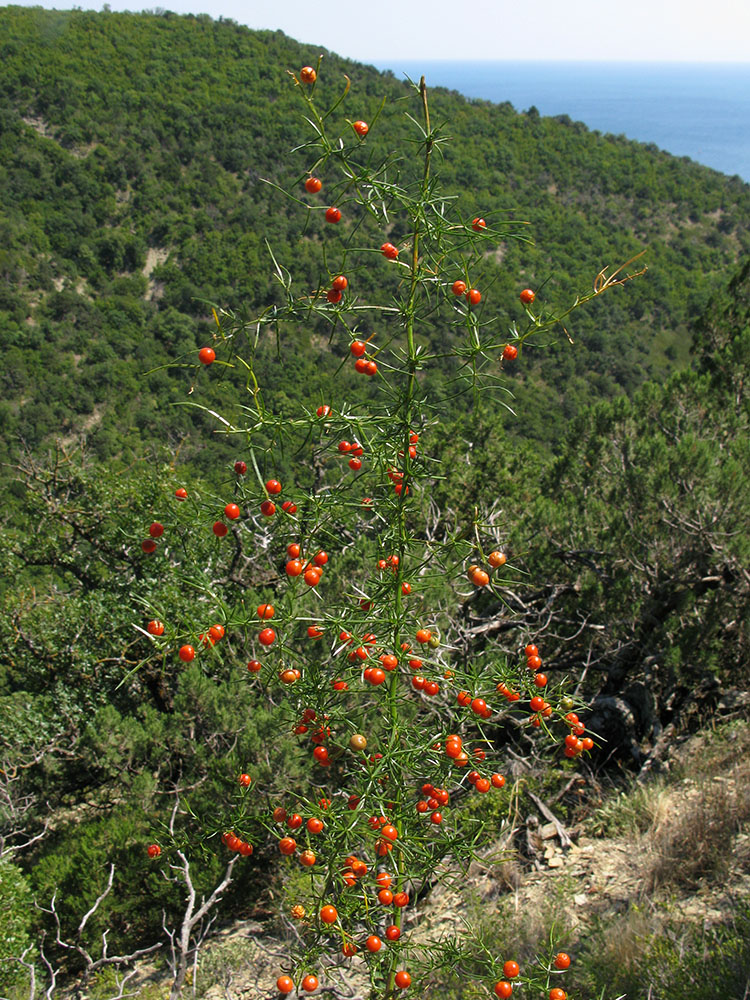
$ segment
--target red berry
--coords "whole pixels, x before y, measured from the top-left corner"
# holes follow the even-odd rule
[[[504,347],[502,354],[503,358],[508,361],[517,359],[518,353],[518,349],[513,345],[509,344]]]
[[[184,645],[179,648],[178,655],[183,662],[191,662],[195,657],[195,649],[190,645]]]
[[[260,504],[260,509],[264,516],[269,517],[273,516],[275,514],[276,508],[275,504],[269,500],[265,500]]]
[[[188,494],[185,488],[178,488],[175,492],[175,496],[178,501],[183,501],[187,499]]]
[[[535,292],[528,288],[521,291],[520,296],[520,300],[524,305],[528,305],[534,302],[535,298]]]
[[[163,635],[165,628],[164,624],[158,620],[150,620],[147,626],[147,632],[152,635],[157,636]]]
[[[330,405],[323,404],[317,408],[316,413],[318,417],[323,418],[328,416],[332,413]]]
[[[228,529],[227,525],[220,521],[215,521],[212,529],[214,534],[218,537],[224,537],[228,533]]]
[[[396,972],[394,979],[395,985],[400,989],[407,989],[411,984],[411,976],[406,970],[400,970]]]
[[[304,83],[310,85],[314,83],[317,77],[316,71],[313,67],[305,66],[300,71],[300,80]]]
[[[225,506],[224,511],[226,517],[231,520],[234,520],[240,517],[240,509],[238,505],[234,503],[230,503]]]
[[[326,211],[325,215],[326,221],[330,223],[335,224],[339,222],[341,218],[341,211],[337,208],[331,205]]]
[[[269,479],[271,480],[266,481],[265,486],[267,492],[272,495],[277,495],[281,493],[282,487],[280,482],[274,479]]]
[[[566,953],[560,952],[556,956],[554,960],[555,969],[562,970],[569,968],[571,961],[570,956]]]
[[[279,850],[282,855],[288,856],[294,853],[297,845],[295,839],[290,837],[284,837],[279,842]]]
[[[479,217],[473,219],[472,224],[472,229],[477,232],[481,231],[486,228],[486,223],[484,219]]]
[[[150,844],[147,849],[147,853],[150,858],[156,858],[160,856],[161,852],[161,847],[157,844]]]
[[[339,291],[344,291],[348,286],[348,279],[343,275],[339,275],[333,279],[332,284],[332,289]]]
[[[234,469],[237,475],[245,475],[247,471],[247,464],[243,461],[239,460],[234,463]]]
[[[147,554],[151,554],[155,551],[157,546],[155,541],[153,538],[149,538],[142,541],[141,546],[143,552]]]
[[[476,288],[470,288],[466,293],[466,297],[468,301],[471,305],[477,305],[481,300],[481,293]]]
[[[389,242],[382,244],[380,249],[383,255],[390,260],[397,260],[399,251],[396,246]]]
[[[201,363],[207,366],[213,363],[216,356],[215,351],[210,347],[205,347],[199,350],[199,359]]]
[[[507,960],[503,966],[503,973],[507,979],[511,979],[516,978],[519,974],[520,968],[517,962],[512,960]]]
[[[156,538],[161,537],[164,531],[164,528],[162,524],[158,522],[153,522],[149,528],[149,534],[152,538]]]
[[[261,644],[265,646],[270,646],[276,641],[276,634],[274,629],[267,627],[260,632],[258,639]]]
[[[326,294],[327,301],[332,304],[336,304],[341,301],[343,296],[341,291],[336,289],[329,289]]]
[[[452,286],[452,291],[455,296],[460,296],[465,294],[467,289],[466,281],[461,280],[456,280]]]
[[[238,851],[242,841],[234,832],[228,832],[223,835],[222,838],[228,849],[232,851]]]
[[[310,176],[306,180],[304,186],[308,193],[316,193],[320,191],[322,187],[322,183],[319,178]]]
[[[369,130],[369,126],[365,121],[358,120],[351,124],[356,134],[362,138],[366,136]]]

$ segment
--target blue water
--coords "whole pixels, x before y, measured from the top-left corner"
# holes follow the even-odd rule
[[[520,112],[534,105],[542,115],[567,115],[601,132],[626,135],[630,139],[652,143],[673,154],[688,157],[731,176],[736,174],[750,183],[750,64],[680,64],[577,62],[472,62],[395,60],[377,63],[379,69],[391,69],[398,78],[407,75],[416,81],[424,73],[428,86],[444,86],[468,96],[500,103],[508,101]]]

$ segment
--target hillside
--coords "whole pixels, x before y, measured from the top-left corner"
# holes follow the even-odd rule
[[[173,367],[144,379],[143,373],[196,350],[207,336],[208,301],[254,313],[277,297],[267,243],[315,289],[323,278],[305,265],[304,244],[295,237],[304,209],[263,180],[295,190],[308,163],[288,151],[306,137],[288,71],[316,59],[321,49],[204,16],[63,12],[7,7],[0,10],[2,76],[0,154],[1,197],[0,334],[4,355],[0,431],[6,446],[37,449],[53,436],[83,434],[98,457],[144,453],[156,439],[206,468],[192,434],[196,419],[168,403],[191,383],[192,371]],[[540,240],[540,249],[513,239],[499,239],[480,275],[487,302],[505,303],[508,323],[522,319],[517,290],[527,284],[539,289],[539,306],[559,309],[589,287],[601,267],[618,265],[645,248],[649,271],[636,296],[612,295],[576,316],[569,330],[576,347],[563,342],[539,358],[529,349],[511,378],[524,417],[523,436],[554,447],[566,419],[595,400],[633,392],[643,381],[683,366],[691,356],[690,326],[750,242],[750,187],[695,164],[616,137],[595,135],[566,118],[546,119],[438,90],[430,95],[434,119],[448,123],[440,174],[468,220],[478,211],[501,233],[506,218],[530,223],[519,231]],[[327,88],[338,88],[348,74],[365,118],[372,122],[383,98],[387,101],[366,143],[375,161],[403,135],[408,85],[325,51]],[[361,276],[361,293],[386,300],[395,289],[384,267]],[[306,337],[295,347],[298,372],[310,372],[319,361]],[[279,393],[295,392],[288,375],[268,361]],[[362,219],[358,235],[379,246],[382,234]],[[343,245],[331,245],[333,267],[346,251]],[[403,161],[392,168],[407,177],[412,165]]]
[[[197,995],[250,996],[259,948],[274,949],[269,990],[280,971],[351,997],[354,969],[369,970],[373,997],[391,997],[403,971],[427,997],[505,995],[566,1000],[548,986],[557,948],[575,948],[574,995],[672,1000],[701,969],[682,965],[675,934],[692,949],[700,933],[682,918],[687,895],[715,875],[710,905],[726,917],[725,880],[737,888],[736,924],[704,929],[704,960],[711,976],[746,965],[747,728],[750,482],[748,186],[634,144],[436,91],[419,106],[410,87],[329,54],[305,90],[286,70],[316,61],[318,50],[207,18],[4,9],[1,13],[5,111],[2,137],[4,394],[0,399],[13,479],[0,524],[0,970],[0,991],[11,1000],[72,995],[111,1000],[137,992],[130,968],[144,958],[157,979],[136,985],[142,1000]],[[574,851],[556,817],[576,836],[645,837],[631,857],[649,886],[680,894],[680,912],[613,914],[635,883],[622,872],[626,841]],[[674,745],[727,717],[736,727],[720,740],[685,743],[685,772],[697,754],[707,765],[701,790],[686,781],[606,802],[606,786],[646,786],[677,767]],[[593,296],[594,275],[633,256],[648,238],[649,273]],[[239,924],[256,937],[252,947],[210,948],[206,934]],[[461,881],[467,890],[449,935],[440,896]],[[518,852],[490,886],[478,870],[504,847]],[[588,290],[591,301],[565,321],[574,343],[551,321]],[[638,971],[639,935],[650,933],[648,977]],[[420,942],[414,923],[423,916],[440,938]],[[353,83],[345,103],[331,109],[347,72]],[[633,960],[615,976],[625,938]],[[302,184],[311,173],[321,176],[321,194]]]

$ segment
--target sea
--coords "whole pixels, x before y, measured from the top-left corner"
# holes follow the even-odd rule
[[[750,63],[691,63],[532,61],[419,61],[395,60],[376,62],[378,70],[390,69],[398,78],[426,79],[427,85],[447,87],[469,97],[500,103],[509,101],[519,112],[534,107],[544,116],[567,115],[592,129],[652,144],[676,156],[685,156],[730,176],[735,175],[750,183]]]

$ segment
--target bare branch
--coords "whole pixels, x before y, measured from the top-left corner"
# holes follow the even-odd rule
[[[179,930],[169,928],[166,923],[166,915],[163,911],[162,926],[169,941],[170,951],[169,965],[173,980],[170,996],[171,1000],[177,1000],[181,995],[189,965],[193,966],[195,987],[197,972],[198,954],[214,922],[216,914],[209,915],[219,902],[221,896],[232,880],[232,872],[239,855],[234,855],[227,864],[223,878],[215,887],[207,899],[203,899],[196,909],[196,891],[190,869],[190,861],[181,849],[175,852],[182,863],[170,865],[175,874],[168,880],[183,882],[187,892],[185,909]],[[170,827],[173,831],[179,804],[179,791],[173,809]]]
[[[82,919],[78,927],[77,932],[78,936],[80,937],[90,917],[95,914],[99,907],[112,889],[115,867],[111,862],[107,885],[104,891],[101,893],[92,906]]]

